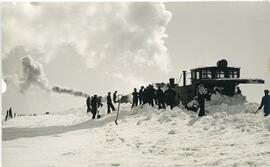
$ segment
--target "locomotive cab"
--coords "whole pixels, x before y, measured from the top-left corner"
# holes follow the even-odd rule
[[[195,96],[197,96],[197,89],[199,85],[203,85],[204,87],[208,89],[208,93],[210,94],[217,90],[219,90],[220,93],[224,95],[231,96],[235,95],[235,90],[238,84],[263,84],[265,80],[259,79],[240,79],[240,68],[238,67],[228,67],[228,65],[227,61],[223,59],[217,62],[217,66],[204,67],[200,68],[191,69],[191,73],[190,71],[191,76],[190,81],[191,81],[190,85],[186,85],[186,71],[183,71],[183,85],[181,86],[177,85],[173,88],[177,93],[176,101],[178,104],[182,101],[182,104],[186,106],[188,102],[189,102],[194,99]]]

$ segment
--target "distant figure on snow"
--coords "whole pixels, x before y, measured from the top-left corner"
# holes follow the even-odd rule
[[[132,93],[133,99],[132,107],[130,108],[134,108],[133,107],[138,105],[138,101],[139,93],[138,93],[136,88],[134,88],[134,92]]]
[[[97,113],[98,103],[97,95],[94,95],[92,98],[91,102],[92,112],[93,116],[92,114],[92,119],[95,119]]]
[[[7,121],[9,116],[9,110],[7,110],[5,118],[5,121]]]
[[[117,91],[115,91],[113,95],[113,102],[116,103],[117,93]]]
[[[86,102],[87,108],[87,113],[90,112],[91,112],[91,100],[90,96],[87,96]]]
[[[264,116],[268,116],[270,113],[270,99],[269,90],[264,90],[265,96],[262,97],[261,103],[258,109],[259,111],[263,106],[264,108]]]
[[[108,92],[107,101],[107,111],[108,115],[111,111],[110,109],[112,109],[114,112],[115,109],[112,103],[111,94],[111,92]]]
[[[9,117],[12,118],[13,118],[13,114],[12,109],[11,107],[9,110]]]

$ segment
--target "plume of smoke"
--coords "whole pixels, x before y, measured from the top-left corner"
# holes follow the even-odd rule
[[[45,75],[43,71],[43,66],[39,62],[35,60],[29,55],[27,56],[26,56],[21,59],[22,69],[22,77],[21,77],[19,86],[20,88],[20,92],[22,92],[22,93],[26,91],[32,86],[36,86],[44,90],[48,91],[52,91],[56,93],[63,93],[72,95],[77,96],[86,97],[89,95],[88,94],[81,91],[77,91],[70,88],[65,88],[58,86],[49,87],[49,82]]]
[[[171,18],[171,12],[167,10],[163,3],[144,3],[120,2],[118,3],[18,3],[15,9],[12,4],[3,4],[3,41],[3,52],[8,53],[17,46],[25,46],[37,48],[41,50],[46,50],[46,56],[42,56],[48,62],[56,56],[61,56],[54,52],[60,48],[63,43],[73,43],[78,53],[83,57],[88,68],[94,68],[104,61],[110,61],[111,64],[116,65],[120,63],[126,64],[126,70],[131,66],[146,66],[159,68],[163,72],[168,72],[170,65],[170,58],[163,39],[167,38],[166,28]]]
[[[59,94],[63,93],[72,95],[76,96],[87,97],[88,95],[88,94],[83,92],[74,90],[70,88],[62,88],[58,86],[54,86],[52,89],[52,91],[56,92],[57,93],[61,93]]]
[[[38,62],[33,59],[29,54],[28,56],[26,56],[21,59],[22,67],[22,77],[19,84],[20,90],[22,93],[26,91],[28,89],[33,85],[37,86],[42,89],[45,90],[49,91],[50,89],[48,84],[48,80],[44,74],[42,65]]]

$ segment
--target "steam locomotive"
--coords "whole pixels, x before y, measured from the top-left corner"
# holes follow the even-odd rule
[[[184,70],[182,75],[183,79],[183,85],[181,86],[175,83],[175,79],[170,77],[169,81],[169,85],[174,89],[177,94],[176,99],[176,103],[179,104],[180,102],[185,106],[197,96],[198,92],[198,88],[202,86],[207,89],[209,93],[213,92],[217,87],[223,95],[231,96],[235,95],[236,87],[240,84],[263,84],[265,80],[259,79],[240,79],[240,68],[234,67],[228,67],[228,63],[225,59],[221,59],[223,60],[218,61],[216,66],[212,66],[200,68],[191,69],[190,71],[191,77],[191,81],[190,86],[186,84],[187,75],[188,73]]]

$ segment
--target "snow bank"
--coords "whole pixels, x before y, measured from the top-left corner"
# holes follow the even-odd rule
[[[134,167],[138,166],[147,167],[151,166],[160,167],[176,167],[181,166],[185,167],[198,166],[221,166],[225,167],[230,166],[240,167],[253,166],[270,166],[269,152],[270,142],[270,122],[269,118],[265,118],[262,113],[252,114],[259,104],[252,103],[245,103],[233,105],[229,103],[209,104],[207,107],[208,115],[202,118],[197,117],[197,113],[176,107],[172,110],[168,109],[159,110],[148,105],[137,107],[130,109],[130,105],[125,105],[121,106],[120,114],[126,113],[125,119],[120,119],[117,126],[113,122],[99,128],[91,128],[84,130],[78,130],[66,133],[54,135],[29,138],[24,138],[3,142],[3,165],[17,167],[23,166],[34,167],[56,166],[61,167],[74,167],[101,166],[105,167],[120,166]]]

